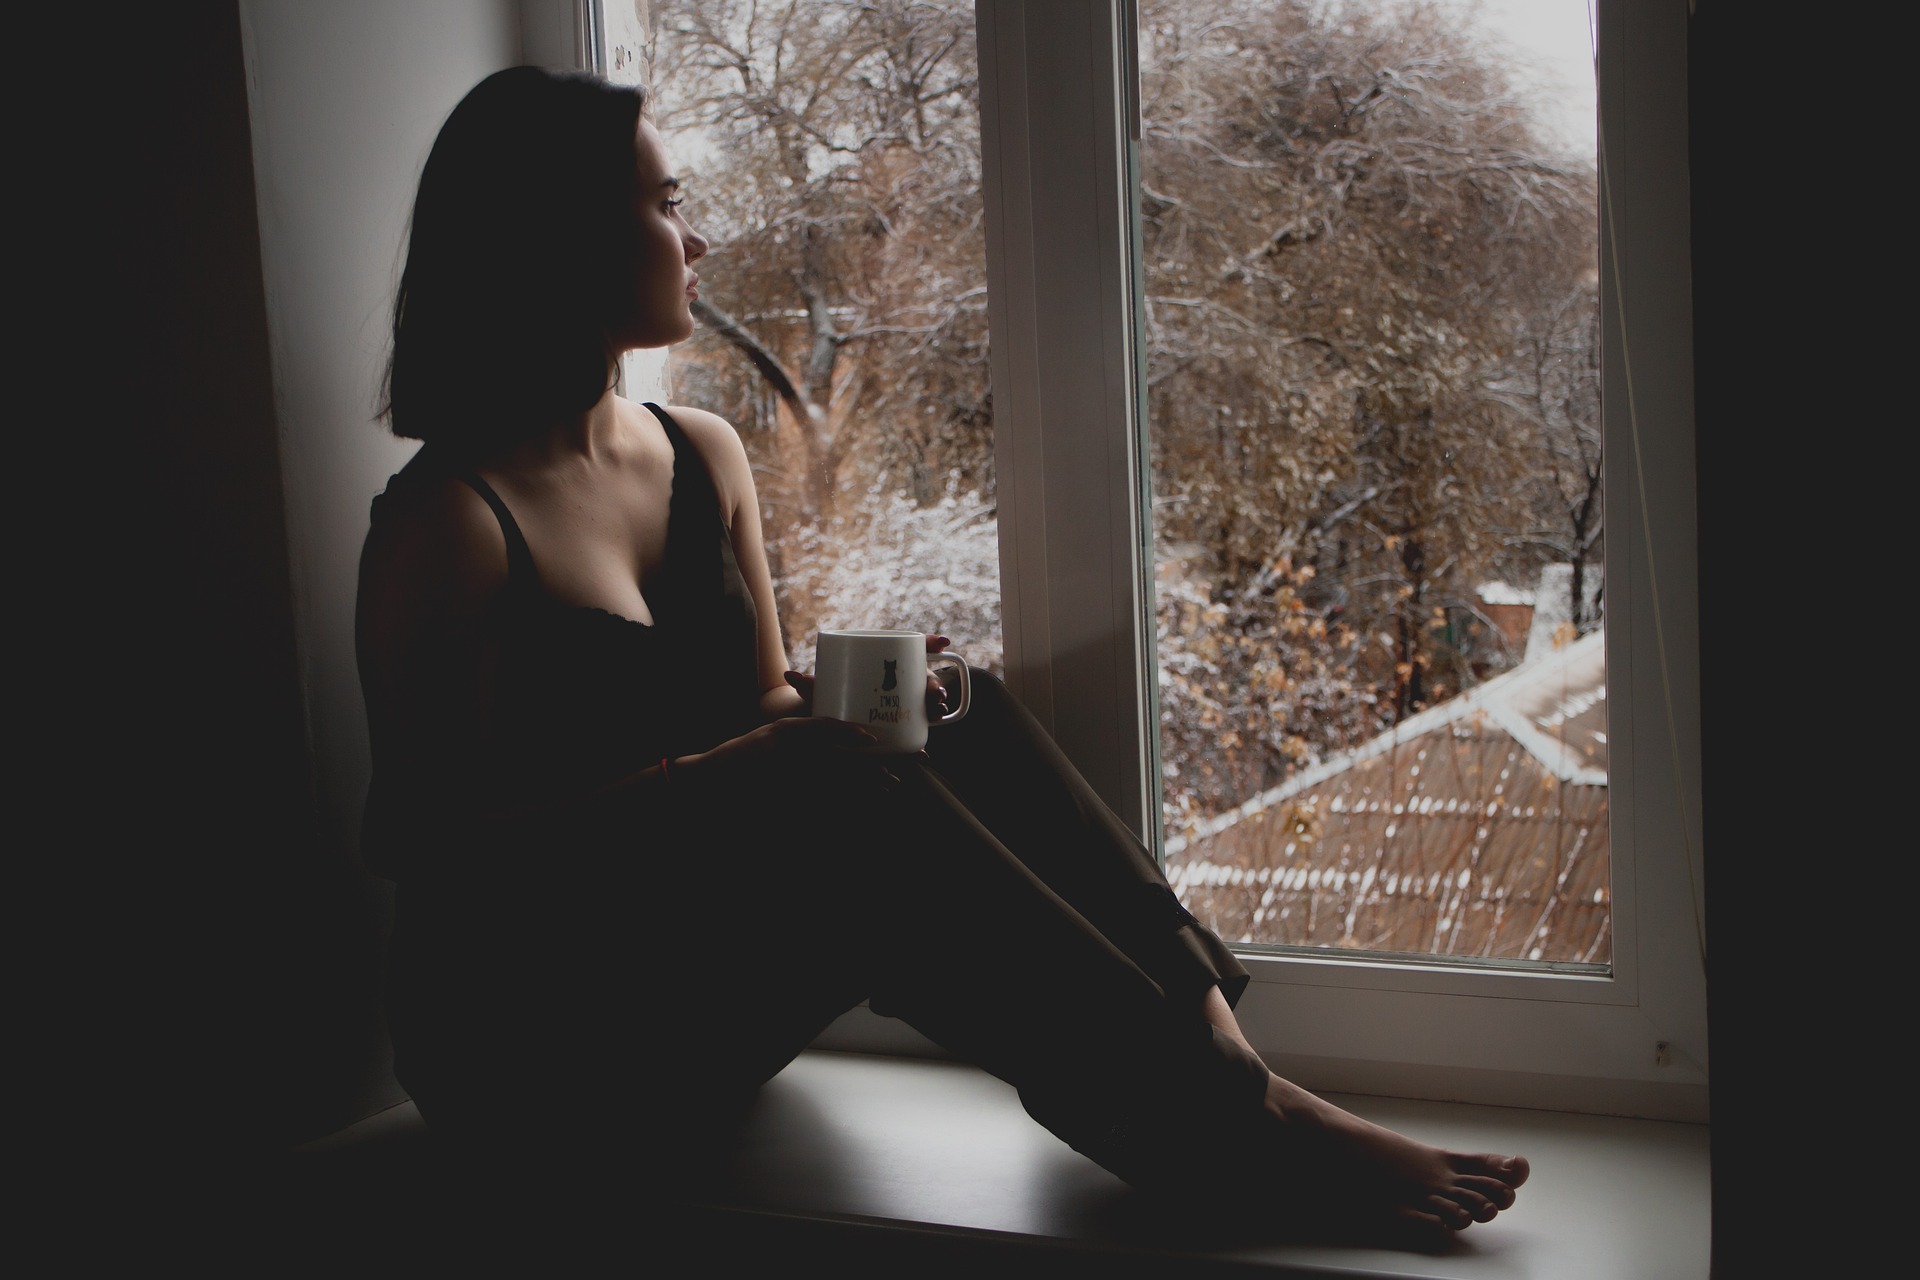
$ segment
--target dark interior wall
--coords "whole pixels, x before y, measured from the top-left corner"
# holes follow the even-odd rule
[[[1819,588],[1792,569],[1805,500],[1818,490],[1824,447],[1805,448],[1797,411],[1822,367],[1790,279],[1805,268],[1786,228],[1822,221],[1806,204],[1827,201],[1782,167],[1782,136],[1807,124],[1775,115],[1765,98],[1770,69],[1793,68],[1803,91],[1826,79],[1801,23],[1781,22],[1769,7],[1699,0],[1689,26],[1689,125],[1701,619],[1702,763],[1706,873],[1712,1109],[1714,1275],[1723,1278],[1777,1273],[1805,1242],[1795,1222],[1830,1222],[1824,1214],[1771,1213],[1775,1176],[1782,1167],[1835,1168],[1831,1151],[1800,1150],[1840,1132],[1843,1122],[1802,1127],[1790,1118],[1798,1103],[1821,1097],[1832,1081],[1799,1073],[1815,1054],[1796,1049],[1811,1013],[1804,998],[1788,998],[1779,961],[1799,939],[1783,938],[1781,859],[1840,854],[1842,847],[1811,847],[1827,829],[1825,818],[1804,827],[1773,802],[1783,785],[1796,795],[1817,795],[1806,751],[1795,750],[1797,686],[1806,673],[1778,642],[1782,606]]]
[[[135,176],[123,194],[137,204],[113,249],[133,331],[127,475],[131,482],[129,545],[122,548],[127,618],[138,634],[117,656],[129,750],[113,758],[132,765],[108,831],[133,896],[123,981],[134,998],[121,1073],[138,1073],[143,1117],[163,1134],[190,1134],[193,1144],[274,1150],[340,1126],[402,1096],[390,1078],[379,994],[379,959],[390,914],[383,885],[320,847],[302,698],[239,17],[233,0],[195,1],[130,13],[127,47],[139,52],[123,97]]]

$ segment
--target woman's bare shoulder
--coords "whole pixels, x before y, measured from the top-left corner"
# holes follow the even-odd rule
[[[508,566],[505,536],[495,515],[480,494],[458,477],[407,467],[395,476],[375,501],[360,564],[361,608],[408,613],[419,611],[458,614],[476,611],[505,584]]]
[[[697,444],[744,452],[739,433],[732,423],[725,418],[708,410],[682,405],[662,406]]]
[[[753,501],[754,492],[750,462],[738,430],[725,418],[706,410],[687,406],[663,406],[698,450],[713,476],[725,510],[730,514],[739,510],[742,504]]]

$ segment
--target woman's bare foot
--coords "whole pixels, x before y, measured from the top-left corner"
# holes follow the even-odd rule
[[[1455,1152],[1428,1145],[1358,1117],[1270,1072],[1265,1107],[1276,1123],[1271,1159],[1291,1165],[1301,1177],[1297,1184],[1322,1186],[1329,1204],[1365,1217],[1381,1217],[1417,1228],[1461,1230],[1476,1222],[1486,1222],[1514,1204],[1516,1190],[1531,1172],[1525,1157]]]

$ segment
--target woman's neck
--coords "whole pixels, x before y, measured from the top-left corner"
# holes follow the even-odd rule
[[[598,463],[611,456],[621,440],[624,402],[610,387],[592,406],[578,413],[557,419],[548,430],[512,447],[498,461],[507,468],[531,471],[566,462]]]

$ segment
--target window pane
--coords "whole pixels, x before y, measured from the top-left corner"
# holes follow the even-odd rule
[[[1143,125],[1139,173],[1167,869],[1188,907],[1228,939],[1250,945],[1604,966],[1611,962],[1602,562],[1596,183],[1590,43],[1584,0],[1499,5],[1366,3],[1342,7],[1281,0],[1140,0]],[[1529,26],[1551,12],[1543,31],[1573,58],[1549,62]]]
[[[651,5],[655,115],[686,184],[688,218],[712,243],[700,272],[697,334],[673,351],[665,374],[671,398],[719,411],[739,428],[753,461],[790,656],[797,668],[811,669],[818,626],[906,627],[945,634],[974,665],[1003,671],[980,180],[978,93],[972,4],[905,0],[682,0]]]

